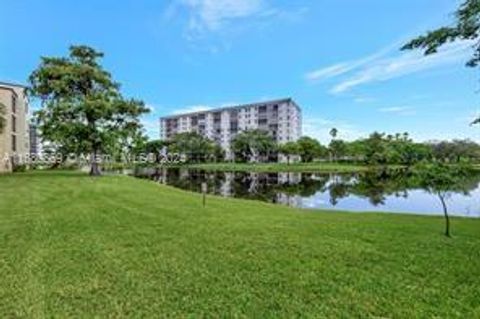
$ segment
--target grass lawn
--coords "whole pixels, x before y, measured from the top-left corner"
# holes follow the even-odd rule
[[[453,239],[443,237],[443,218],[388,214],[365,214],[304,211],[258,202],[208,197],[206,209],[202,207],[201,196],[145,181],[122,176],[112,176],[95,179],[72,172],[38,172],[0,176],[0,318],[103,317],[254,317],[409,318],[480,318],[480,220],[456,218],[452,221]]]
[[[217,163],[195,164],[191,164],[183,165],[182,167],[210,170],[219,171],[240,171],[263,172],[283,172],[287,171],[292,172],[337,172],[342,173],[367,171],[372,167],[358,164],[346,164],[322,162],[316,162],[314,163],[293,163],[289,165],[285,163]]]

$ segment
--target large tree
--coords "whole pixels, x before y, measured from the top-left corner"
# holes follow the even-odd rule
[[[29,90],[30,95],[42,99],[42,107],[36,114],[36,120],[44,140],[51,142],[73,151],[78,154],[85,152],[90,154],[91,167],[90,175],[100,175],[97,157],[119,139],[124,139],[129,135],[136,136],[141,128],[139,117],[148,111],[143,102],[133,99],[125,99],[120,92],[120,86],[100,64],[99,60],[104,54],[92,48],[83,46],[71,46],[68,57],[42,57],[41,62],[37,69],[33,71],[29,78],[30,86]]]
[[[301,150],[300,146],[296,142],[290,141],[286,143],[279,146],[279,153],[283,154],[287,159],[287,163],[289,166],[291,159],[292,156],[297,156],[300,154]]]
[[[247,130],[242,132],[235,136],[232,140],[232,149],[235,155],[235,160],[245,161],[250,160],[256,161],[260,159],[260,157],[267,157],[276,151],[277,147],[276,143],[272,137],[265,132],[260,130]]]
[[[313,138],[306,136],[302,136],[297,142],[298,145],[300,149],[300,154],[302,162],[312,162],[314,159],[319,157],[323,155],[327,152],[325,148],[319,142],[319,141]]]
[[[180,133],[175,135],[171,141],[169,148],[168,147],[169,152],[181,154],[185,157],[187,161],[199,162],[203,162],[212,159],[218,160],[217,156],[221,156],[219,151],[215,142],[195,132],[187,132],[185,133]]]
[[[152,140],[145,143],[144,148],[145,153],[150,154],[154,154],[156,164],[157,163],[161,163],[162,159],[162,154],[171,143],[169,141],[163,140]]]
[[[329,145],[329,151],[333,158],[333,161],[337,161],[338,158],[344,156],[347,150],[347,145],[343,140],[339,139],[332,139]]]
[[[445,44],[451,42],[458,40],[475,40],[476,42],[472,47],[474,51],[472,56],[467,62],[467,67],[476,67],[480,65],[480,0],[464,0],[457,11],[455,13],[455,22],[450,26],[445,26],[429,32],[410,41],[402,47],[403,50],[418,49],[423,49],[426,55],[437,53],[439,48]],[[480,124],[480,117],[471,122],[474,124]]]
[[[368,138],[364,140],[364,145],[365,145],[364,149],[365,153],[364,159],[367,164],[376,165],[384,165],[388,163],[389,156],[388,151],[388,144],[385,139],[385,133],[373,132]]]

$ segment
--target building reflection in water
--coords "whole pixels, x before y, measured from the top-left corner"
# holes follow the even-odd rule
[[[416,212],[431,211],[438,206],[435,198],[419,187],[419,182],[411,173],[403,171],[358,173],[354,174],[325,174],[292,172],[270,173],[246,172],[217,172],[187,169],[183,168],[141,168],[132,173],[138,177],[151,179],[160,183],[195,192],[201,192],[201,183],[206,183],[210,194],[222,196],[259,200],[296,207],[311,208],[336,208],[367,211],[385,209]],[[480,217],[480,174],[473,174],[465,180],[462,189],[457,191],[452,202],[453,208],[459,211],[468,211],[470,215]]]

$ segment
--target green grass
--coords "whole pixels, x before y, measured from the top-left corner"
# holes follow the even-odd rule
[[[283,172],[287,171],[292,172],[337,172],[342,173],[366,171],[373,168],[368,166],[357,164],[328,163],[326,162],[316,162],[314,163],[293,163],[289,165],[285,163],[217,163],[195,164],[191,164],[181,165],[184,167],[217,171],[240,171],[263,172]]]
[[[0,176],[0,318],[102,317],[239,317],[276,318],[280,317],[383,318],[480,318],[480,219],[453,218],[453,239],[443,237],[443,218],[388,214],[365,214],[304,211],[259,202],[208,197],[206,209],[202,207],[201,196],[129,177],[114,176],[95,179],[72,172],[38,172]]]

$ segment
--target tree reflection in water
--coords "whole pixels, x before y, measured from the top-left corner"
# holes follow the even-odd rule
[[[407,170],[373,171],[364,173],[346,174],[300,173],[268,173],[246,172],[217,172],[176,168],[164,168],[154,169],[149,168],[135,170],[134,175],[138,177],[147,178],[182,189],[201,193],[201,183],[206,182],[210,194],[232,197],[258,200],[275,203],[280,203],[295,206],[300,206],[299,201],[303,198],[309,198],[319,193],[328,194],[328,201],[333,207],[343,200],[352,196],[367,199],[372,206],[384,206],[388,197],[394,197],[407,199],[411,191],[423,189],[422,184],[415,175]],[[461,191],[457,187],[450,191],[467,195],[479,187],[480,179],[480,173],[470,175],[463,181]]]

